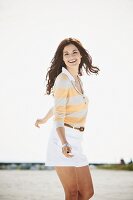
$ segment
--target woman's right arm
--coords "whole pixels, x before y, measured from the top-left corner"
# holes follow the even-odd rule
[[[41,119],[45,122],[49,120],[53,115],[53,106],[44,117],[44,118]]]
[[[44,117],[45,118],[39,119],[37,119],[35,123],[35,127],[36,125],[39,129],[40,128],[39,125],[39,124],[43,124],[47,122],[53,115],[53,106]]]
[[[53,108],[54,121],[56,128],[56,130],[62,144],[68,143],[69,145],[69,141],[67,141],[67,139],[65,135],[64,118],[65,118],[66,110],[66,106],[68,98],[69,85],[69,81],[67,77],[63,75],[58,77],[57,78],[55,82],[54,89],[54,110]],[[69,155],[67,152],[71,153],[71,147],[65,146],[62,150],[65,156],[67,157],[71,157],[74,155]]]

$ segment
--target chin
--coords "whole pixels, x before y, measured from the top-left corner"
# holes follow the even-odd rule
[[[72,64],[70,66],[70,62],[67,66],[71,68],[74,67],[79,67],[79,64],[76,64],[78,63]]]
[[[70,66],[68,65],[69,68],[78,68],[80,66],[78,65],[72,65]]]

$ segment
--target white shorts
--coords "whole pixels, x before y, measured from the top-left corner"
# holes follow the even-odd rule
[[[65,156],[62,152],[62,145],[55,126],[54,122],[53,121],[53,126],[50,133],[47,147],[46,151],[46,155],[45,166],[72,166],[79,167],[89,165],[87,158],[82,151],[82,143],[84,132],[65,126],[65,136],[68,142],[71,146],[72,148],[71,152],[74,156],[69,158],[65,157]]]

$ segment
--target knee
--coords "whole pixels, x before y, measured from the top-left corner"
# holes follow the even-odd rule
[[[83,199],[89,200],[94,194],[94,189],[92,189],[90,190],[81,192],[81,197],[82,195]]]
[[[71,197],[72,198],[79,196],[78,195],[78,189],[76,187],[75,189],[73,188],[67,190],[67,195]]]
[[[88,194],[88,199],[90,199],[94,194],[94,190],[91,190]]]

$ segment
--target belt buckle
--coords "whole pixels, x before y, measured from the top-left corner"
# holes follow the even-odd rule
[[[84,127],[80,127],[79,129],[80,131],[84,131]]]

